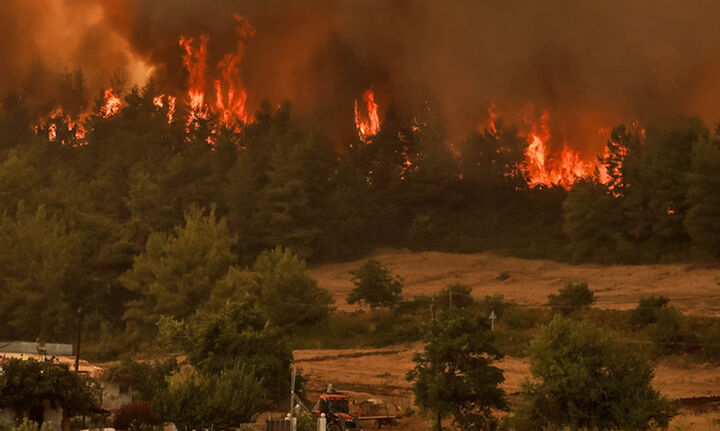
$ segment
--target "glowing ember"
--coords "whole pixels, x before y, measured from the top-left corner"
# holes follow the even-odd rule
[[[362,141],[366,142],[373,136],[377,135],[380,129],[380,122],[378,112],[378,105],[375,101],[375,96],[373,90],[366,90],[363,97],[366,107],[366,115],[361,115],[358,101],[356,99],[354,106],[354,118],[357,131],[359,136]]]
[[[110,89],[105,90],[104,96],[105,104],[101,107],[100,112],[103,118],[107,119],[113,116],[118,113],[122,105],[121,99],[114,93],[112,88],[108,88]]]

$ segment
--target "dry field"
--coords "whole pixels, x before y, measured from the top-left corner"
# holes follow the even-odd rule
[[[405,296],[434,294],[452,283],[462,283],[470,286],[475,297],[498,294],[522,304],[540,305],[545,303],[548,294],[553,293],[567,281],[585,281],[598,294],[596,307],[626,309],[634,307],[641,296],[661,295],[669,297],[673,305],[685,313],[720,316],[720,271],[716,269],[690,266],[681,264],[640,266],[623,266],[573,265],[541,260],[527,260],[484,253],[467,255],[433,252],[416,253],[386,249],[377,251],[373,256],[405,279]],[[295,352],[296,363],[310,378],[310,398],[314,399],[329,382],[358,401],[371,398],[383,399],[395,413],[413,408],[409,383],[405,379],[405,375],[412,366],[412,355],[422,347],[418,344],[377,349],[317,350],[299,350]],[[672,399],[714,396],[720,396],[720,367],[707,364],[689,367],[683,364],[666,362],[656,366],[655,387]],[[343,301],[352,288],[348,271],[359,267],[364,260],[314,267],[312,272],[320,284],[334,292],[338,310],[354,310]],[[670,427],[674,430],[720,430],[720,409],[717,402],[684,409]],[[527,359],[507,358],[497,365],[504,370],[506,379],[504,388],[508,394],[516,394],[529,374]],[[426,422],[418,417],[403,420],[398,430],[426,430]],[[506,270],[511,276],[505,281],[497,280],[498,275]]]
[[[410,252],[398,250],[380,249],[372,256],[405,279],[404,296],[435,294],[452,283],[462,283],[471,287],[474,296],[481,298],[486,295],[503,294],[506,299],[514,300],[521,304],[540,305],[547,301],[547,295],[556,292],[566,282],[586,281],[598,298],[596,307],[604,308],[625,309],[633,308],[641,296],[664,295],[670,298],[673,305],[684,312],[697,315],[720,316],[720,269],[681,264],[632,266],[573,265],[545,260],[530,260],[496,255],[491,253],[459,254],[436,252]],[[318,280],[320,285],[329,289],[334,293],[338,310],[350,311],[357,307],[346,304],[345,299],[353,287],[348,272],[359,267],[364,259],[345,263],[318,266],[311,269],[313,276]],[[506,271],[510,277],[504,281],[498,280],[498,275]]]

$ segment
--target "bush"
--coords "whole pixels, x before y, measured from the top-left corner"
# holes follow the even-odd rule
[[[566,283],[564,287],[560,289],[557,295],[554,294],[548,295],[549,304],[555,312],[560,312],[563,314],[569,314],[574,311],[577,311],[589,306],[595,302],[594,291],[589,290],[587,283],[583,282],[577,283]]]
[[[27,418],[23,418],[22,422],[12,427],[10,431],[52,431],[53,426],[51,421],[45,421],[41,426],[38,423]]]
[[[657,351],[662,354],[674,354],[681,353],[685,350],[689,340],[688,334],[686,328],[687,326],[684,315],[673,307],[663,307],[657,310],[657,322],[652,335]]]
[[[142,430],[158,423],[153,414],[149,403],[143,402],[132,402],[122,406],[113,414],[113,427],[119,430]]]
[[[641,328],[650,324],[656,323],[658,319],[658,310],[667,305],[670,301],[667,297],[661,296],[650,296],[641,298],[636,308],[631,313],[631,322],[634,328]]]

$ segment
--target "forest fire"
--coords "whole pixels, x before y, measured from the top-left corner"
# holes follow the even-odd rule
[[[551,152],[547,145],[551,137],[548,124],[549,120],[549,114],[546,110],[541,117],[539,122],[532,125],[531,131],[527,135],[528,146],[526,150],[526,165],[528,184],[532,187],[541,185],[548,186],[560,186],[568,188],[581,179],[594,176],[597,163],[583,161],[579,153],[571,149],[564,143],[559,151]]]
[[[364,142],[366,142],[380,131],[380,121],[378,111],[378,105],[375,101],[375,95],[373,90],[369,89],[362,95],[366,110],[365,112],[361,112],[358,101],[355,99],[354,106],[354,119],[359,138]]]
[[[215,101],[208,105],[206,101],[207,80],[208,44],[210,40],[209,35],[202,34],[196,44],[194,38],[180,37],[179,44],[183,49],[183,64],[188,74],[187,93],[189,112],[187,122],[188,128],[198,120],[207,120],[211,112],[217,117],[220,124],[225,127],[237,129],[242,125],[251,121],[246,109],[247,94],[241,78],[240,67],[245,47],[245,40],[254,36],[255,31],[246,18],[235,15],[237,23],[236,32],[240,38],[233,52],[228,52],[216,66],[220,77],[213,82]]]
[[[107,119],[117,114],[122,106],[122,102],[120,98],[115,94],[112,88],[105,90],[104,97],[105,103],[100,111],[103,118]]]

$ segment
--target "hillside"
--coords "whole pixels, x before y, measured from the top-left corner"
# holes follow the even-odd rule
[[[674,306],[685,313],[709,316],[720,316],[720,269],[685,264],[631,265],[604,266],[598,265],[573,265],[546,260],[531,260],[497,255],[492,253],[460,254],[436,252],[413,252],[389,249],[379,249],[371,257],[380,261],[405,279],[404,295],[408,298],[418,295],[432,295],[451,284],[460,283],[470,286],[474,297],[481,298],[486,295],[503,294],[506,299],[529,305],[541,305],[546,303],[548,294],[554,293],[566,282],[587,282],[590,288],[596,291],[597,300],[596,307],[615,309],[632,309],[642,296],[663,295],[669,297]],[[345,303],[345,299],[353,287],[348,272],[359,267],[364,259],[340,264],[323,265],[312,268],[313,275],[320,285],[334,292],[337,310],[350,311],[358,308]],[[498,280],[498,275],[506,271],[510,276],[504,281]]]

